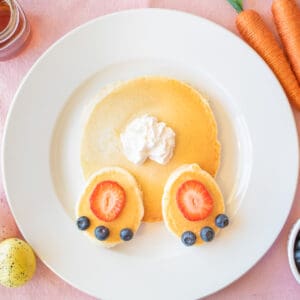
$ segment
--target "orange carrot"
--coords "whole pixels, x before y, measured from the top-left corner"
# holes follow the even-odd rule
[[[243,10],[242,4],[242,0],[227,0],[239,13],[236,20],[236,25],[239,32],[243,38],[266,62],[273,71],[277,77],[285,91],[288,98],[295,107],[300,110],[300,86],[283,51],[280,47],[271,31],[258,13],[252,10]],[[234,2],[237,5],[233,5]]]
[[[272,11],[275,24],[283,45],[298,81],[300,84],[300,9],[294,0],[275,0],[272,5]]]

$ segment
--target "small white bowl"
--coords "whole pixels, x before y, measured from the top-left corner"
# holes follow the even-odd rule
[[[298,233],[300,230],[300,218],[293,226],[290,232],[288,240],[288,245],[287,249],[288,253],[288,258],[291,271],[298,284],[300,284],[300,274],[297,268],[294,256],[294,247]]]

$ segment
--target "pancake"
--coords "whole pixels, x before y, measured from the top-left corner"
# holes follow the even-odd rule
[[[182,165],[174,171],[170,176],[165,186],[162,203],[163,209],[163,216],[165,224],[169,231],[179,238],[181,238],[183,233],[187,231],[193,232],[197,238],[195,245],[200,245],[204,242],[199,235],[202,228],[207,226],[211,227],[216,234],[220,229],[215,224],[215,220],[217,216],[224,213],[225,208],[222,194],[217,184],[212,176],[207,172],[203,170],[196,164]],[[213,199],[213,207],[211,212],[205,219],[197,221],[190,221],[183,215],[178,206],[177,201],[177,194],[180,187],[185,182],[190,180],[195,180],[201,182],[205,187]]]
[[[86,179],[101,168],[109,166],[119,166],[129,171],[137,179],[143,192],[144,206],[145,212],[143,221],[148,222],[162,221],[162,213],[161,202],[164,186],[171,172],[183,164],[197,163],[212,176],[216,175],[220,162],[220,145],[217,138],[217,127],[213,113],[208,103],[201,94],[190,86],[177,80],[161,77],[144,77],[117,84],[114,89],[110,88],[108,92],[102,93],[97,102],[90,111],[83,133],[81,144],[81,165],[83,173]],[[148,159],[141,165],[136,165],[128,160],[122,150],[120,135],[132,120],[143,115],[152,115],[172,129],[176,134],[174,154],[165,166]]]
[[[131,229],[134,235],[139,227],[144,213],[142,193],[134,177],[130,173],[123,169],[116,167],[108,167],[100,170],[91,176],[78,203],[76,212],[77,218],[83,217],[87,217],[90,222],[89,227],[84,232],[91,238],[97,242],[102,244],[107,247],[115,246],[115,245],[124,241],[120,237],[120,233],[122,229],[127,228]],[[115,182],[124,189],[126,199],[125,204],[120,213],[115,220],[107,222],[99,219],[91,209],[91,205],[90,200],[92,195],[99,183],[108,182]],[[99,226],[104,226],[110,230],[109,237],[102,241],[95,238],[95,229]]]

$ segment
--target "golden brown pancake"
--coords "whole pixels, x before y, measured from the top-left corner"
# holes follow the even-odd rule
[[[212,176],[207,172],[203,170],[196,164],[182,165],[171,174],[166,184],[164,191],[162,204],[163,208],[163,216],[165,224],[169,230],[171,232],[180,238],[185,231],[192,231],[197,237],[195,245],[201,245],[203,242],[199,235],[202,228],[206,226],[211,227],[216,234],[220,229],[215,224],[215,219],[217,215],[224,214],[224,202],[222,194],[217,184]],[[213,208],[211,214],[203,220],[195,221],[190,221],[184,217],[176,202],[176,197],[178,190],[182,184],[189,180],[197,180],[203,184],[213,199]]]
[[[117,167],[108,167],[100,170],[91,176],[78,203],[76,213],[77,217],[86,216],[90,221],[90,226],[85,232],[89,237],[102,244],[107,247],[113,246],[119,243],[123,242],[120,237],[120,231],[125,228],[130,228],[133,232],[135,234],[139,227],[143,216],[144,210],[143,206],[142,193],[134,177],[125,170]],[[90,197],[98,183],[106,181],[112,181],[116,182],[124,189],[126,196],[126,203],[119,216],[114,221],[107,222],[100,220],[96,216],[92,211],[90,207]],[[108,228],[110,232],[109,236],[106,240],[102,241],[97,240],[94,232],[96,227],[103,226]]]
[[[143,220],[147,222],[162,221],[162,214],[161,201],[165,183],[172,171],[183,164],[197,163],[213,176],[217,173],[220,162],[220,145],[217,138],[217,128],[214,116],[208,103],[201,94],[190,86],[177,80],[161,77],[144,77],[119,84],[107,94],[100,97],[98,102],[92,109],[84,129],[81,146],[81,164],[84,175],[86,179],[101,168],[108,166],[118,166],[130,171],[140,184],[143,194],[145,214]],[[166,165],[161,165],[148,159],[143,165],[136,165],[127,160],[122,150],[120,135],[125,129],[127,124],[135,118],[145,114],[152,115],[156,117],[174,130],[176,135],[176,144],[173,157]]]

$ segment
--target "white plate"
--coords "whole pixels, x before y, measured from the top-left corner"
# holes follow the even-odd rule
[[[233,282],[253,266],[264,254],[275,240],[286,219],[292,203],[297,180],[298,160],[297,136],[292,114],[285,95],[273,74],[261,59],[244,43],[231,33],[211,22],[191,15],[174,11],[152,9],[127,11],[107,16],[91,21],[68,34],[49,49],[33,67],[20,86],[9,114],[3,145],[3,166],[5,186],[11,208],[21,231],[43,261],[56,273],[74,286],[88,293],[104,299],[193,299],[210,294]],[[135,239],[127,244],[108,250],[91,243],[75,226],[74,207],[83,184],[79,162],[79,145],[83,110],[99,89],[107,84],[136,77],[143,75],[164,75],[184,80],[199,89],[209,98],[219,126],[219,137],[222,143],[222,165],[217,179],[224,192],[228,214],[232,224],[212,242],[199,248],[187,248],[166,231],[162,223],[143,225]]]

